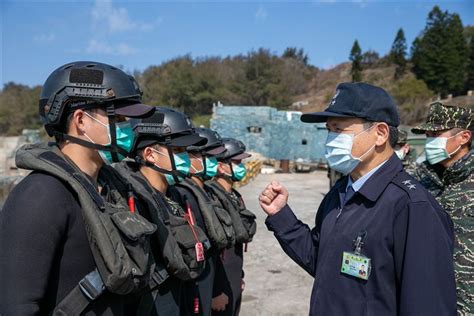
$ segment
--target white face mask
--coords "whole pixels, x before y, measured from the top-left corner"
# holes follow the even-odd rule
[[[462,147],[460,145],[457,149],[450,153],[447,152],[446,146],[448,140],[457,136],[463,132],[460,132],[450,137],[427,137],[425,145],[425,154],[427,159],[430,164],[436,164],[451,157],[454,154]]]
[[[367,131],[371,129],[377,125],[373,125],[367,129],[355,135],[353,134],[345,134],[341,133],[329,132],[326,142],[326,152],[325,156],[328,162],[330,168],[342,173],[342,174],[346,175],[353,171],[362,160],[362,158],[368,154],[371,150],[375,148],[375,144],[366,152],[359,157],[352,157],[352,149],[354,138]]]
[[[401,161],[402,160],[406,157],[406,152],[402,149],[398,149],[400,150],[395,150],[395,153]]]

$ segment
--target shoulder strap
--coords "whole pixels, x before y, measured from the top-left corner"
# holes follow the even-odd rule
[[[151,185],[146,178],[139,173],[139,171],[133,171],[122,165],[118,164],[114,166],[116,170],[128,183],[130,183],[133,189],[134,193],[151,205],[153,205],[159,213],[161,219],[167,223],[169,222],[169,213],[162,210],[168,210],[167,204],[159,196]],[[153,221],[157,220],[155,213],[150,215]]]
[[[208,195],[207,194],[202,188],[195,184],[194,184],[191,179],[190,181],[186,181],[180,182],[177,186],[186,188],[187,189],[192,192],[192,193],[196,198],[198,201],[199,207],[203,210],[212,207],[212,202]]]
[[[240,212],[241,211],[240,206],[236,205],[234,201],[229,197],[229,193],[224,190],[219,184],[213,181],[211,181],[206,184],[208,189],[215,195],[222,205],[223,208],[226,209],[232,220],[232,224],[234,228],[235,233],[235,237],[236,243],[244,239],[248,239],[248,234],[243,224]]]
[[[84,277],[55,308],[53,312],[53,316],[66,316],[79,315],[86,309],[89,304],[97,298],[106,290],[99,273],[96,269]]]
[[[66,182],[77,192],[78,196],[83,197],[85,192],[100,210],[105,210],[105,202],[90,181],[82,174],[61,157],[50,150],[39,155],[39,159],[51,165],[51,168],[46,167],[44,170]],[[96,268],[81,280],[73,289],[55,308],[53,315],[79,315],[89,304],[103,293],[106,289]]]
[[[167,203],[163,199],[156,191],[148,182],[147,180],[140,176],[135,174],[131,174],[131,180],[134,180],[143,190],[137,190],[137,194],[140,194],[144,198],[151,201],[156,207],[163,221],[169,222],[169,212]]]
[[[81,191],[87,194],[98,207],[103,210],[105,209],[105,202],[98,192],[96,188],[92,184],[84,175],[73,167],[66,161],[62,158],[52,152],[45,152],[39,155],[40,159],[51,164],[52,167],[54,165],[60,168],[57,168],[47,168],[47,172],[57,177],[66,182],[80,195]],[[64,172],[61,172],[57,169],[60,169]]]
[[[239,208],[245,208],[245,204],[241,195],[237,190],[233,189],[232,190],[232,191],[238,199],[239,204]]]
[[[144,177],[130,170],[126,171],[122,168],[118,170],[114,169],[112,173],[117,174],[117,173],[127,181],[138,195],[157,209],[160,215],[162,221],[166,224],[169,222],[169,216],[166,211],[164,213],[162,208],[166,206],[162,203],[161,203],[155,191]],[[163,264],[159,261],[155,261],[156,266],[149,282],[150,289],[154,289],[165,281],[170,276]],[[158,219],[155,212],[148,212],[153,222],[157,223]]]
[[[105,224],[105,222],[113,223],[125,229],[131,228],[124,223],[128,219],[123,216],[121,209],[126,210],[125,205],[120,206],[116,204],[112,208],[116,213],[109,214],[109,207],[90,180],[79,170],[66,161],[64,157],[52,151],[45,151],[37,155],[36,170],[45,171],[69,184],[77,194],[81,208],[88,239],[97,269],[84,277],[74,289],[68,294],[63,302],[58,306],[57,311],[73,310],[68,314],[79,314],[81,309],[86,308],[88,304],[99,296],[106,287],[118,294],[126,293],[135,289],[136,283],[130,279],[130,275],[137,275],[137,279],[142,276],[143,283],[147,277],[149,264],[151,265],[150,257],[146,252],[142,256],[137,252],[133,252],[124,245],[117,227]],[[135,215],[133,225],[135,225],[129,232],[148,234],[152,233],[155,228],[149,223]],[[138,264],[140,270],[143,266],[143,276],[132,271]],[[119,267],[113,264],[117,260],[123,260],[123,266]],[[123,247],[116,247],[118,241],[122,242]],[[113,197],[119,198],[119,192]],[[141,261],[134,261],[139,257]]]
[[[225,208],[233,210],[237,210],[234,204],[230,198],[228,197],[227,192],[222,189],[219,184],[218,184],[213,181],[211,181],[206,184],[208,184],[208,188],[214,193],[224,206]]]
[[[221,249],[226,247],[228,243],[227,235],[222,225],[223,224],[216,213],[218,211],[217,206],[213,200],[209,197],[207,192],[205,191],[191,180],[186,180],[176,185],[186,189],[192,193],[197,200],[207,231],[207,235],[218,249]],[[229,218],[229,224],[230,222],[230,216]]]
[[[406,192],[412,202],[417,202],[423,194],[419,195],[419,190],[422,190],[422,185],[411,176],[404,171],[402,171],[392,179],[392,183],[394,184]]]
[[[132,189],[130,183],[116,170],[112,166],[104,165],[100,170],[99,174],[99,178],[106,179],[108,185],[115,190],[119,192],[121,196],[128,196],[128,194]]]

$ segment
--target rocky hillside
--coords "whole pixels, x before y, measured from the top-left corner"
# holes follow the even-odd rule
[[[371,65],[366,65],[363,71],[363,81],[382,87],[388,90],[397,102],[402,121],[402,123],[409,125],[417,124],[425,118],[429,104],[433,101],[438,100],[438,96],[427,88],[424,82],[416,79],[414,75],[409,71],[399,80],[394,80],[395,67],[382,60]],[[338,83],[351,81],[351,63],[342,63],[331,69],[318,71],[313,77],[309,84],[308,92],[295,97],[292,109],[304,112],[319,111],[325,109],[333,96]],[[474,96],[461,96],[449,99],[443,101],[449,104],[474,107]]]

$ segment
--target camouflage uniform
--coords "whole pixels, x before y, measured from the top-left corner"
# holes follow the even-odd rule
[[[398,137],[396,146],[397,145],[403,147],[408,141],[408,133],[405,131],[399,129],[398,132]],[[412,159],[412,155],[410,154],[414,151],[409,151],[402,160],[402,164],[405,169],[407,168],[415,162]]]
[[[408,171],[435,196],[437,200],[452,217],[456,237],[454,249],[454,261],[457,286],[458,315],[474,315],[474,309],[474,154],[474,149],[445,170],[440,164],[430,165],[426,162]],[[437,131],[458,128],[474,131],[473,121],[474,113],[471,109],[451,106],[446,106],[436,102],[431,105],[430,112],[426,122],[412,129],[414,133],[424,133],[428,131]]]

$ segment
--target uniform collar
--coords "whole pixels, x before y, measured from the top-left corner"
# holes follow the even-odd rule
[[[427,160],[421,164],[416,167],[420,169],[419,173],[428,178],[442,188],[442,187],[463,181],[473,173],[474,159],[474,149],[471,149],[468,153],[459,160],[449,167],[445,169],[441,164],[430,165]]]
[[[469,177],[472,172],[473,174],[474,158],[473,156],[474,148],[459,160],[455,162],[452,166],[448,167],[443,174],[443,178],[442,181],[444,185],[448,185],[464,181],[468,177]]]
[[[402,164],[398,157],[394,153],[379,169],[374,172],[371,176],[362,186],[357,192],[362,195],[370,201],[375,202],[383,192],[388,185],[399,172],[403,170]]]
[[[388,160],[386,160],[371,170],[363,176],[358,179],[354,182],[350,176],[348,176],[348,180],[346,188],[346,192],[350,185],[351,186],[355,192],[359,191],[360,189],[371,176],[384,165],[387,161]]]

